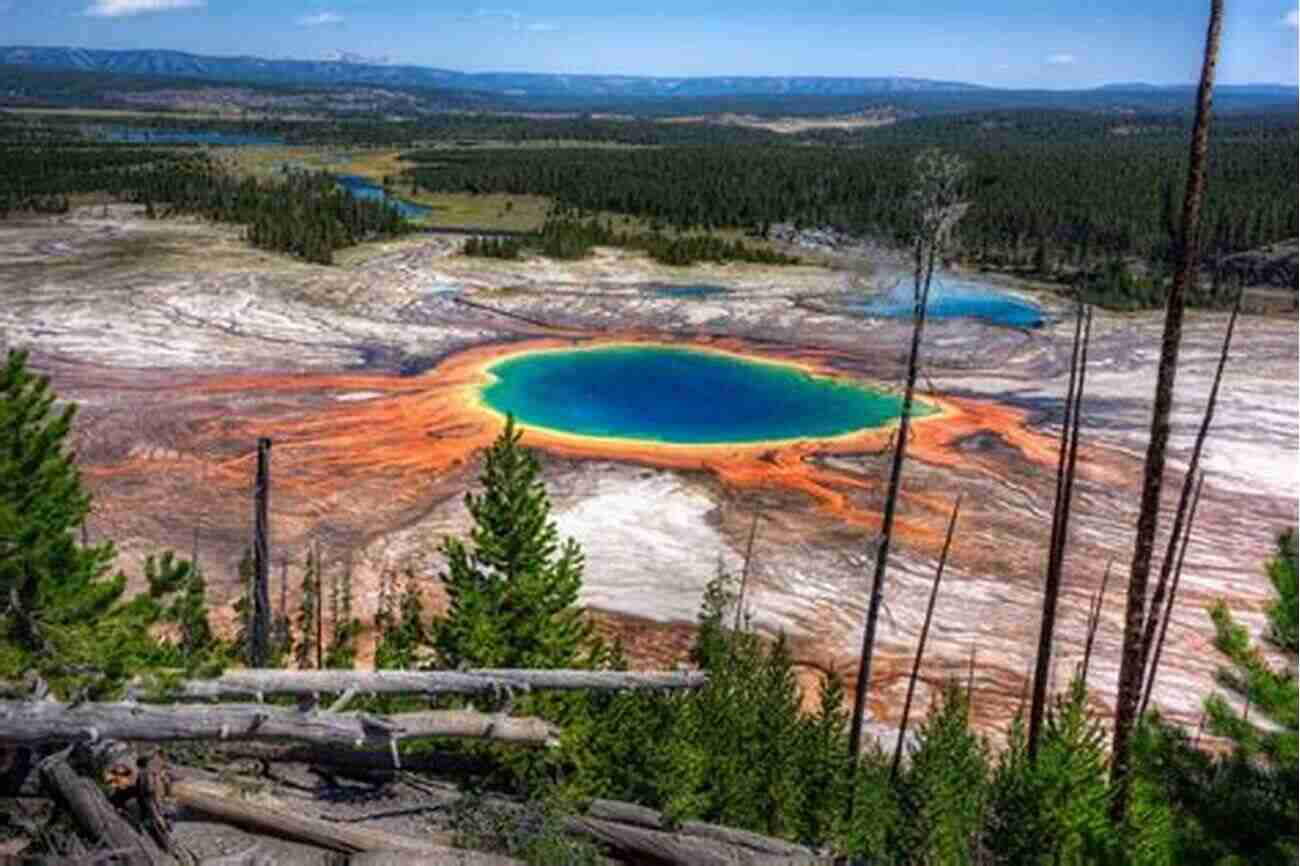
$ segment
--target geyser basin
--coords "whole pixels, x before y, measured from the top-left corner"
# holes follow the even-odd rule
[[[509,357],[486,368],[494,380],[480,390],[483,402],[494,411],[513,414],[521,425],[571,435],[689,445],[709,445],[833,437],[888,424],[900,416],[901,398],[826,376],[812,375],[793,365],[760,360],[713,350],[650,345],[616,345],[593,348],[544,350]],[[913,415],[929,414],[935,410],[918,405]]]
[[[972,318],[1008,327],[1025,328],[1039,328],[1047,322],[1047,314],[1035,304],[976,282],[937,277],[933,279],[927,306],[927,319]],[[859,310],[870,316],[910,318],[914,313],[913,282],[908,279],[900,282],[888,292],[868,300],[859,306]]]

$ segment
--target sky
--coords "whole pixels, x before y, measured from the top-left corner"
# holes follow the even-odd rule
[[[1004,87],[1075,88],[1118,82],[1191,83],[1197,80],[1209,0],[1074,0],[1070,2],[931,0],[820,0],[803,12],[787,0],[655,0],[485,0],[493,6],[457,0],[0,0],[0,44],[49,45],[123,49],[165,48],[208,54],[317,59],[336,51],[382,60],[468,71],[518,71],[675,76],[717,75],[910,76]],[[1300,10],[1293,0],[1228,0],[1218,78],[1219,83],[1297,83],[1297,44]]]

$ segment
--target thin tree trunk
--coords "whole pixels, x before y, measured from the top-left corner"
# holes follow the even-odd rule
[[[1164,609],[1160,631],[1151,662],[1143,698],[1139,713],[1139,717],[1145,713],[1151,697],[1169,624],[1171,619],[1183,568],[1184,561],[1200,498],[1205,474],[1201,474],[1197,480],[1195,493],[1191,503],[1187,524],[1182,536],[1182,541],[1167,603]],[[1152,619],[1157,610],[1153,604]]]
[[[269,464],[271,441],[268,437],[258,438],[255,491],[254,538],[254,584],[251,602],[252,612],[252,625],[250,636],[249,658],[252,667],[265,667],[268,657],[270,620],[269,561],[268,515],[269,503]]]
[[[318,670],[323,669],[324,636],[323,619],[323,597],[322,566],[319,545],[313,542],[314,556],[313,575],[312,579],[315,589],[316,615],[315,619],[316,635],[316,666]]]
[[[1099,625],[1107,588],[1112,571],[1113,561],[1109,561],[1106,568],[1098,595],[1090,618],[1081,673],[1082,679],[1086,684],[1096,635]]]
[[[1031,761],[1036,760],[1039,736],[1045,715],[1052,658],[1052,648],[1072,500],[1074,476],[1076,468],[1082,400],[1086,382],[1086,369],[1091,330],[1091,310],[1079,305],[1070,382],[1062,433],[1061,450],[1058,460],[1058,492],[1040,626],[1040,632],[1028,731],[1028,754]]]
[[[746,547],[744,558],[733,626],[733,630],[738,632],[741,628],[744,608],[744,602],[752,556],[760,515],[760,511],[755,509]]]
[[[855,699],[850,735],[850,754],[855,757],[860,754],[862,733],[878,616],[883,599],[884,582],[903,465],[906,453],[911,414],[934,258],[934,247],[930,247],[929,264],[922,283],[922,249],[918,244],[915,278],[914,324],[909,356],[906,384],[882,518],[882,524],[856,684]]]
[[[923,658],[929,630],[941,580],[953,536],[954,527],[958,516],[961,502],[961,494],[959,493],[949,521],[944,545],[934,579],[911,673],[897,740],[890,771],[891,781],[897,777],[901,757],[916,685]]]
[[[968,720],[973,714],[973,685],[975,676],[976,658],[976,646],[972,644],[969,658],[966,687],[967,699],[967,716]]]
[[[1142,637],[1145,623],[1147,586],[1157,526],[1184,312],[1186,288],[1194,276],[1196,237],[1204,188],[1214,78],[1222,26],[1223,0],[1211,0],[1194,124],[1191,138],[1188,176],[1184,200],[1177,266],[1168,298],[1148,449],[1127,602],[1111,764],[1112,797],[1109,816],[1116,827],[1122,826],[1128,811],[1130,792],[1131,741],[1143,684]]]
[[[1084,314],[1084,306],[1080,302],[1076,309],[1076,325],[1073,342],[1069,375],[1058,454],[1058,462],[1051,530],[1049,539],[1047,575],[1053,572],[1059,530],[1070,433],[1073,414]]]
[[[1202,423],[1196,439],[1182,487],[1178,506],[1168,540],[1167,548],[1144,629],[1142,647],[1142,666],[1145,671],[1149,659],[1160,612],[1163,608],[1164,596],[1173,565],[1177,545],[1183,534],[1183,525],[1205,442],[1212,424],[1220,386],[1228,358],[1232,338],[1244,293],[1239,291],[1226,331],[1216,372],[1209,395]]]

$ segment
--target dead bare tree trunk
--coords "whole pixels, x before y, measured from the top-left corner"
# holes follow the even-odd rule
[[[1060,458],[1058,462],[1063,471],[1058,475],[1057,513],[1054,517],[1045,590],[1028,731],[1028,754],[1031,761],[1036,760],[1039,736],[1045,716],[1055,625],[1069,525],[1077,457],[1082,401],[1086,383],[1086,371],[1091,329],[1091,310],[1080,305],[1076,327],[1076,339],[1070,381],[1071,394],[1067,398],[1066,418],[1063,424]],[[1079,325],[1083,325],[1083,341],[1079,340]]]
[[[1211,0],[1194,125],[1191,138],[1189,166],[1178,247],[1178,263],[1168,298],[1140,508],[1130,578],[1111,758],[1112,797],[1109,817],[1119,827],[1126,818],[1130,794],[1131,740],[1143,684],[1142,639],[1145,624],[1147,586],[1158,519],[1174,389],[1182,332],[1186,290],[1195,272],[1195,244],[1205,183],[1210,116],[1223,13],[1223,0]]]
[[[1229,353],[1232,338],[1244,293],[1239,292],[1227,327],[1215,376],[1210,390],[1204,415],[1192,452],[1182,487],[1178,506],[1168,540],[1166,552],[1151,603],[1150,614],[1147,618],[1142,640],[1142,669],[1146,670],[1167,585],[1173,566],[1176,549],[1180,538],[1184,535],[1183,526],[1196,477],[1204,444],[1213,421],[1218,394]]]
[[[1107,565],[1100,588],[1095,601],[1090,617],[1083,661],[1081,667],[1080,677],[1086,683],[1097,630],[1099,625],[1107,588],[1112,571],[1113,561],[1109,561]]]
[[[127,702],[67,704],[50,701],[0,701],[0,745],[36,746],[47,743],[95,742],[102,739],[148,742],[200,740],[294,740],[335,747],[390,746],[405,739],[435,737],[486,739],[520,745],[551,746],[557,743],[561,731],[539,718],[483,714],[468,710],[449,710],[403,713],[382,717],[359,713],[305,712],[294,708],[260,704],[152,705]]]
[[[708,673],[701,671],[603,671],[556,669],[490,669],[458,671],[434,671],[325,669],[303,671],[280,669],[235,669],[209,679],[186,680],[174,685],[166,684],[165,695],[171,698],[222,700],[246,696],[291,695],[300,697],[342,693],[434,695],[443,694],[490,695],[508,691],[526,692],[531,691],[696,689],[708,684]],[[141,679],[131,684],[127,695],[140,700],[149,697],[151,682]]]
[[[416,838],[342,824],[304,816],[300,807],[296,808],[265,797],[258,801],[248,801],[221,784],[186,778],[173,784],[172,793],[177,802],[186,807],[256,831],[303,841],[321,847],[344,852],[380,851],[407,851],[437,854],[446,852],[444,845],[435,844],[432,839],[449,842],[449,836]]]
[[[743,621],[744,602],[755,539],[761,512],[755,509],[745,551],[733,625],[733,631],[739,631]]]
[[[915,163],[916,183],[913,198],[916,221],[916,238],[914,246],[914,315],[906,381],[876,557],[876,563],[863,638],[850,734],[850,755],[859,756],[878,616],[883,599],[884,582],[906,449],[929,293],[936,257],[948,233],[961,215],[963,208],[959,200],[960,185],[966,166],[960,159],[930,148],[918,156]]]
[[[268,513],[269,487],[269,461],[271,442],[269,438],[261,437],[257,443],[257,461],[255,490],[254,563],[254,585],[252,595],[252,627],[250,631],[249,659],[252,667],[264,667],[268,659],[268,649],[270,622]]]
[[[1167,603],[1164,608],[1160,631],[1151,662],[1139,715],[1145,714],[1153,689],[1169,624],[1176,599],[1185,557],[1201,494],[1204,477],[1203,473],[1197,480],[1195,492],[1191,504],[1186,527],[1184,531]],[[1152,620],[1160,609],[1153,603]]]
[[[934,579],[911,673],[897,740],[890,771],[890,780],[896,779],[900,762],[916,685],[925,650],[926,643],[940,584],[953,536],[956,521],[960,510],[961,496],[959,492],[948,526],[944,545]]]

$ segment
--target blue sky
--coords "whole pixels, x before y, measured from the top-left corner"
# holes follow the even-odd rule
[[[1065,4],[1010,0],[975,5],[967,0],[821,0],[809,12],[769,0],[719,0],[711,4],[681,0],[487,0],[483,3],[417,0],[0,0],[0,44],[70,45],[103,48],[169,48],[200,53],[316,58],[338,51],[394,61],[474,71],[494,70],[659,75],[904,75],[1014,87],[1083,87],[1118,81],[1191,82],[1196,78],[1208,3],[1190,0],[1077,0]],[[1234,0],[1228,3],[1219,82],[1297,82],[1297,30],[1300,14],[1293,0]]]

